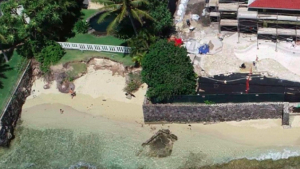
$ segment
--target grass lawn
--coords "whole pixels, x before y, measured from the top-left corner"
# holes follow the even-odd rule
[[[125,44],[125,40],[122,40],[117,38],[113,36],[104,36],[98,37],[94,35],[88,34],[79,34],[75,33],[77,34],[73,37],[68,39],[67,42],[76,43],[81,43],[107,45],[122,46],[126,46]],[[89,17],[98,12],[98,10],[96,9],[82,9],[83,17],[84,21],[85,20]],[[105,27],[104,32],[105,32],[107,25],[111,22],[109,21],[106,22],[101,24],[95,23],[92,23],[95,25],[96,24],[96,26]]]
[[[102,58],[106,58],[122,63],[126,66],[133,66],[134,64],[131,57],[127,54],[126,55],[119,53],[100,52],[92,51],[86,51],[82,52],[78,50],[66,50],[66,53],[60,61],[59,64],[61,64],[73,61],[86,61],[93,57]]]
[[[82,18],[84,19],[82,20],[85,20],[94,14],[98,12],[98,10],[96,9],[82,9],[81,11],[83,14]]]
[[[67,43],[68,42],[75,43],[79,43],[96,44],[110,45],[119,46],[124,46],[125,41],[112,36],[107,36],[97,37],[93,35],[89,34],[76,34],[75,37],[68,39]]]
[[[23,72],[23,67],[24,69],[27,63],[26,59],[25,59],[21,56],[16,53],[18,52],[13,52],[12,56],[8,64],[1,64],[0,69],[0,111],[1,109],[0,115],[2,112],[2,111],[6,105],[6,103],[14,90],[14,88],[19,78]],[[0,57],[4,57],[2,56],[0,56]]]
[[[69,80],[69,81],[73,81],[74,79],[78,77],[79,73],[80,74],[86,73],[87,69],[87,65],[84,63],[78,62],[74,62],[76,63],[70,63],[70,67],[71,65],[73,69],[67,72],[67,73]]]

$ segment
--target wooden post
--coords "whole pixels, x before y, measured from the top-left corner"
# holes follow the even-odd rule
[[[296,28],[295,33],[296,36],[295,41],[295,47],[297,43],[297,28],[298,28],[296,24],[296,26],[295,30]],[[298,21],[298,16],[297,19]]]
[[[239,8],[239,2],[238,0],[238,4],[237,15],[237,19],[238,23],[237,27],[238,33],[238,42],[236,43],[239,43],[240,33],[240,27],[238,15],[239,11],[238,12]]]
[[[239,25],[240,27],[239,22],[239,18],[238,21],[238,42],[239,44],[240,32],[240,28]]]
[[[258,42],[258,38],[259,40],[258,35],[258,24],[259,20],[257,20],[257,49],[259,49]]]
[[[275,51],[277,52],[278,38],[278,14],[277,12],[277,16],[276,27],[276,47]]]
[[[221,33],[221,27],[220,23],[221,17],[221,12],[219,12],[218,22],[219,24],[219,33]]]

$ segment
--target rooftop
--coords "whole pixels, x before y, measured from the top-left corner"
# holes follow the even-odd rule
[[[300,1],[298,0],[264,0],[249,0],[248,3],[248,7],[251,8],[269,9],[274,9],[291,10],[300,10]]]

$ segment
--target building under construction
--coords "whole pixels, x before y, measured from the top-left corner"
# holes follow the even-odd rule
[[[206,8],[210,15],[211,22],[219,22],[219,31],[235,31],[245,33],[256,33],[258,36],[258,38],[282,40],[283,39],[288,39],[292,41],[297,41],[300,36],[300,1],[266,0],[208,0],[206,4]]]

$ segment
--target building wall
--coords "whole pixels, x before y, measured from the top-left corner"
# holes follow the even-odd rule
[[[287,103],[279,102],[270,102],[268,103],[242,103],[234,104],[230,103],[226,104],[215,104],[211,105],[201,104],[156,104],[144,103],[143,107],[144,119],[145,123],[158,122],[176,122],[180,123],[201,122],[214,122],[231,121],[235,121],[255,119],[274,119],[283,118],[283,112],[284,108]],[[287,121],[283,124],[288,124],[288,121]],[[288,120],[288,116],[284,119]]]

